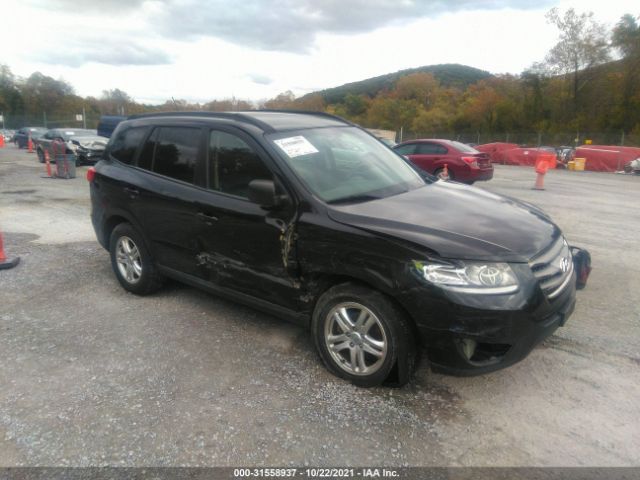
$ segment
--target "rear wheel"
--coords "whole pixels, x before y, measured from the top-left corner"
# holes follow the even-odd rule
[[[451,170],[452,169],[448,169],[448,178],[444,176],[444,168],[439,168],[434,172],[434,176],[444,180],[448,179],[450,180],[454,180],[454,175]]]
[[[110,250],[112,267],[119,282],[126,290],[139,295],[146,295],[152,293],[160,288],[162,284],[162,277],[158,272],[151,256],[144,243],[142,237],[130,223],[121,223],[115,227],[110,236]]]
[[[389,378],[393,369],[399,373],[394,380],[394,385],[400,386],[408,382],[413,371],[415,360],[415,344],[412,337],[410,325],[405,315],[393,302],[380,292],[353,283],[345,283],[331,288],[320,297],[313,314],[312,329],[317,349],[327,368],[334,374],[359,386],[368,387],[379,385]]]

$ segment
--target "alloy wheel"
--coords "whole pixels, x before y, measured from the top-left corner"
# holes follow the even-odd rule
[[[388,350],[388,342],[386,333],[380,320],[372,311],[363,305],[353,302],[345,302],[337,305],[329,312],[325,320],[324,339],[328,350],[335,363],[342,369],[350,374],[362,376],[370,375],[379,370],[384,363]]]
[[[140,279],[142,275],[142,262],[139,249],[130,237],[122,236],[118,238],[116,246],[116,261],[118,269],[122,277],[130,284],[136,284]]]

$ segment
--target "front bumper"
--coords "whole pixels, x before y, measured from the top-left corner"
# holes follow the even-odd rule
[[[87,150],[83,151],[79,150],[75,152],[79,163],[86,164],[96,164],[102,157],[104,151],[102,150],[96,151],[98,150]]]
[[[425,285],[407,290],[401,302],[413,317],[433,370],[453,375],[468,376],[486,373],[510,366],[526,357],[532,349],[565,323],[574,311],[576,296],[576,273],[581,272],[577,266],[571,274],[570,280],[560,293],[552,298],[547,297],[527,265],[512,265],[522,282],[518,293],[503,295],[481,295],[457,294],[434,288],[425,290]]]
[[[427,339],[428,356],[433,370],[437,372],[461,376],[469,376],[487,373],[515,364],[526,357],[538,344],[551,335],[566,322],[573,312],[575,305],[575,280],[566,289],[554,310],[546,315],[540,315],[534,312],[520,311],[497,312],[493,311],[459,311],[455,322],[448,331],[435,332],[428,329],[421,329],[423,338]]]

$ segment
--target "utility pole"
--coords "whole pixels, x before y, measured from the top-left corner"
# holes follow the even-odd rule
[[[46,129],[47,125],[47,120],[46,111],[43,111],[43,118],[44,126]]]
[[[84,105],[82,109],[83,123],[83,128],[86,129],[86,115],[85,108]]]

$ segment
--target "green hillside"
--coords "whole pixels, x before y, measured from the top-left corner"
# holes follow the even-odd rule
[[[459,64],[440,64],[407,69],[355,82],[344,84],[344,85],[315,92],[311,95],[319,93],[327,104],[341,103],[347,94],[364,94],[373,97],[381,91],[392,89],[399,78],[414,73],[432,73],[440,84],[447,87],[454,86],[464,89],[475,82],[492,76],[489,72]]]

